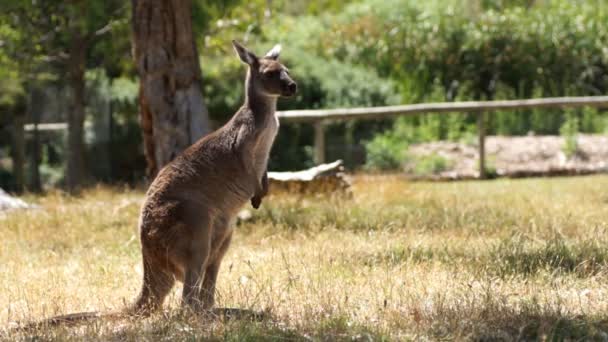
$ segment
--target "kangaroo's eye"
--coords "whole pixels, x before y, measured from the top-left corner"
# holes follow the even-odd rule
[[[277,76],[279,74],[275,71],[277,70],[270,70],[265,72],[264,71],[264,76],[268,78],[273,78]]]

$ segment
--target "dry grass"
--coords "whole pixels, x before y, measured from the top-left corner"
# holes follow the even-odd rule
[[[608,186],[608,176],[453,183],[410,183],[395,177],[360,176],[355,179],[354,200],[275,196],[267,200],[251,221],[239,227],[219,277],[218,305],[267,312],[269,317],[262,322],[209,320],[179,311],[179,289],[175,289],[162,314],[140,321],[99,321],[79,327],[64,327],[17,333],[4,330],[1,339],[174,340],[301,340],[506,339],[608,339]],[[88,191],[76,199],[57,192],[29,199],[41,204],[42,210],[14,212],[0,219],[0,320],[3,329],[12,321],[28,321],[63,313],[121,308],[135,296],[142,278],[136,224],[142,192],[120,189],[100,188]]]

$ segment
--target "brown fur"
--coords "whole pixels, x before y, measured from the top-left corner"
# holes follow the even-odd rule
[[[177,281],[183,282],[182,304],[197,311],[213,308],[216,281],[221,262],[230,244],[233,231],[232,222],[239,210],[249,201],[257,208],[268,191],[266,170],[269,152],[278,128],[278,121],[275,115],[277,97],[290,96],[296,92],[295,82],[289,77],[287,69],[277,61],[278,51],[277,46],[263,58],[259,58],[239,44],[233,41],[234,48],[242,61],[249,65],[246,82],[246,101],[227,124],[199,140],[161,170],[149,188],[141,212],[139,224],[143,264],[143,285],[136,302],[121,315],[147,315],[161,307],[166,296]],[[121,313],[101,314],[93,312],[60,316],[45,320],[46,324],[56,324],[103,317],[120,317]]]

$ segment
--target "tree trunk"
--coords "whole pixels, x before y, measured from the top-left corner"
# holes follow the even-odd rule
[[[29,175],[30,179],[29,181],[28,190],[34,192],[38,192],[42,191],[42,187],[40,175],[41,151],[40,133],[38,129],[39,119],[35,118],[34,124],[33,137],[31,145],[32,151],[30,155],[30,171]]]
[[[87,43],[79,28],[75,28],[72,34],[72,40],[70,46],[70,56],[68,68],[69,78],[69,85],[71,89],[72,101],[70,109],[68,113],[68,140],[67,163],[66,186],[69,191],[77,191],[82,185],[84,178],[84,129],[85,107],[85,68]]]
[[[41,145],[40,132],[37,126],[40,124],[44,102],[44,95],[43,91],[39,86],[30,83],[27,88],[28,92],[27,112],[30,116],[31,121],[34,126],[32,133],[32,140],[28,143],[26,142],[29,157],[28,176],[28,180],[27,185],[28,191],[39,192],[42,190],[42,185],[40,175],[41,151]]]
[[[16,192],[23,192],[25,185],[25,143],[26,145],[24,128],[25,120],[25,115],[22,113],[17,113],[13,119],[13,128],[12,133],[13,146],[12,151],[13,173],[15,188]]]
[[[203,101],[200,82],[201,72],[192,29],[191,12],[191,0],[132,0],[132,15],[134,58],[140,79],[140,117],[142,126],[146,158],[148,162],[148,175],[152,180],[158,171],[191,144],[210,131],[207,111]]]

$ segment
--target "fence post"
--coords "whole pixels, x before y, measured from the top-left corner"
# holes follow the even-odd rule
[[[487,175],[486,176],[485,157],[485,134],[486,136],[485,127],[485,112],[482,111],[478,113],[478,134],[479,156],[479,179],[485,179]]]
[[[316,165],[323,164],[325,161],[325,142],[324,125],[322,120],[319,120],[314,123],[314,131],[315,129],[314,138],[314,161]]]

